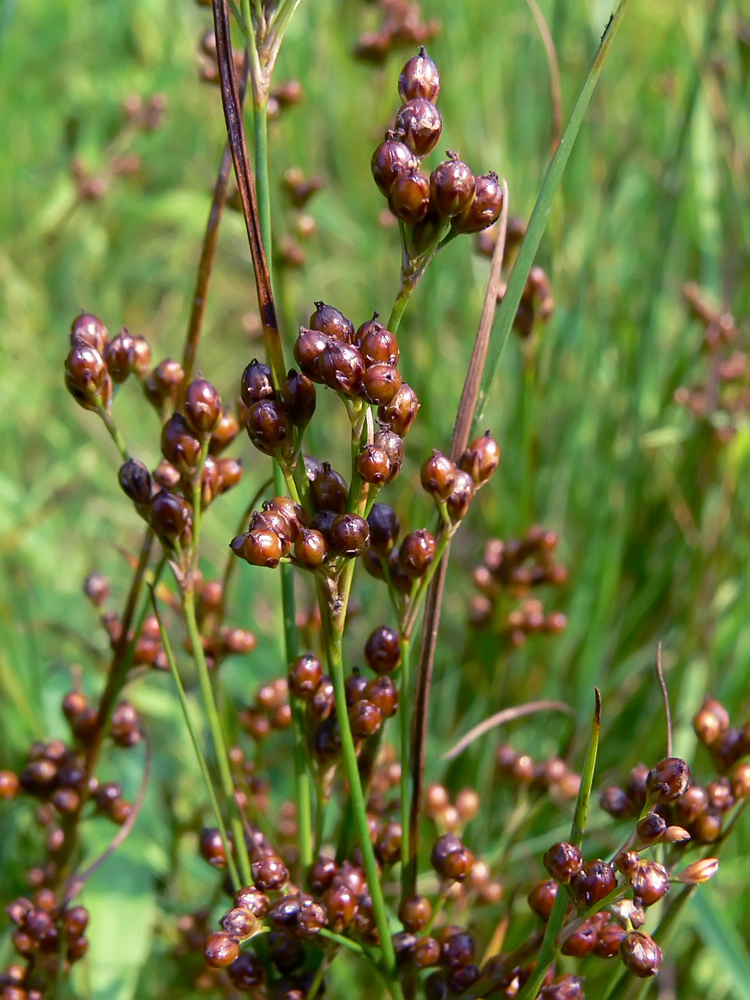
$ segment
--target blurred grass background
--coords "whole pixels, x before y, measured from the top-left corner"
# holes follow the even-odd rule
[[[521,344],[510,338],[486,421],[504,447],[501,471],[476,505],[455,547],[437,667],[428,778],[441,777],[440,752],[492,710],[541,695],[569,700],[585,730],[597,684],[604,697],[600,785],[665,753],[663,711],[654,673],[656,643],[662,640],[679,753],[694,753],[690,719],[706,690],[725,701],[737,725],[749,714],[750,436],[746,422],[725,446],[672,401],[675,388],[706,377],[699,324],[689,319],[680,296],[683,281],[696,280],[714,303],[732,308],[747,346],[750,293],[750,9],[739,0],[689,1],[679,5],[633,4],[612,52],[557,198],[538,260],[551,276],[556,305],[526,382]],[[0,561],[0,766],[19,767],[30,739],[65,732],[58,710],[72,663],[82,663],[92,692],[106,638],[79,588],[92,567],[113,574],[116,598],[125,586],[118,546],[136,546],[140,527],[116,486],[114,449],[96,421],[72,403],[61,384],[67,327],[81,308],[150,338],[156,359],[181,353],[201,238],[224,136],[219,92],[199,82],[195,50],[210,13],[184,0],[4,2],[0,19],[0,312]],[[306,99],[271,126],[272,177],[295,165],[325,178],[325,189],[309,205],[318,225],[305,268],[278,278],[288,343],[319,297],[336,305],[359,324],[376,309],[387,315],[398,283],[398,234],[377,224],[384,205],[369,176],[370,153],[397,105],[395,82],[405,54],[395,53],[382,71],[352,60],[351,48],[376,17],[371,6],[348,0],[303,1],[285,43],[276,76],[302,80]],[[147,806],[131,839],[86,890],[93,944],[78,986],[83,996],[120,998],[168,991],[158,962],[173,934],[164,915],[209,897],[214,878],[194,856],[195,840],[175,836],[175,819],[195,829],[197,773],[168,681],[157,676],[132,689],[155,737],[155,775]],[[509,180],[512,213],[528,219],[548,158],[551,138],[550,73],[527,4],[426,0],[424,14],[443,23],[430,51],[442,71],[443,148],[459,149],[477,173],[495,169]],[[419,288],[402,327],[402,371],[423,401],[419,421],[407,441],[407,463],[390,497],[407,523],[424,524],[429,507],[417,488],[419,464],[430,447],[447,447],[489,267],[466,237],[445,249]],[[471,575],[487,537],[516,535],[537,521],[557,531],[570,579],[552,605],[568,614],[568,630],[511,654],[490,635],[466,631]],[[686,916],[670,957],[677,996],[748,997],[747,823],[726,847],[723,872]],[[228,399],[257,345],[249,343],[241,319],[254,308],[254,289],[241,219],[228,211],[223,225],[200,365]],[[249,701],[259,680],[282,672],[278,615],[268,574],[242,566],[232,618],[258,631],[259,651],[223,668],[230,697]],[[96,175],[121,128],[123,99],[159,92],[168,98],[164,127],[136,135],[128,149],[143,158],[138,175],[116,178],[100,201],[77,202],[70,164],[76,156]],[[567,116],[611,9],[603,0],[548,0],[542,5],[555,41]],[[206,526],[206,563],[220,568],[240,511],[269,470],[242,441],[247,480],[214,508]],[[3,897],[12,898],[38,853],[31,813],[0,808]],[[159,451],[157,419],[128,383],[114,409],[134,454],[154,465]],[[356,589],[365,613],[353,626],[352,663],[369,629],[389,616],[384,594],[367,578]],[[326,401],[310,445],[319,458],[344,455],[342,414]],[[545,719],[515,724],[513,744],[541,756],[555,752],[561,737]],[[476,826],[477,850],[491,852],[511,800],[501,791]],[[493,734],[461,758],[455,781],[478,781],[500,737]],[[138,752],[105,764],[133,792],[142,767]],[[533,876],[546,831],[542,823],[517,850]],[[465,703],[465,681],[480,678],[487,697]],[[89,844],[92,856],[110,833],[93,821]],[[290,222],[280,197],[275,205],[278,237]],[[727,918],[738,933],[720,932]]]

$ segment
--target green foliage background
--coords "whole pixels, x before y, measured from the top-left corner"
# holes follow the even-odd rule
[[[557,307],[529,374],[516,338],[507,344],[487,420],[505,450],[500,473],[478,501],[454,553],[438,660],[428,777],[441,777],[440,752],[490,711],[534,697],[562,697],[573,706],[584,734],[596,684],[605,699],[599,786],[665,753],[663,715],[652,664],[661,639],[675,718],[675,750],[693,756],[691,717],[706,690],[725,701],[738,725],[749,715],[750,435],[746,423],[724,447],[673,402],[674,389],[704,377],[699,325],[688,319],[679,294],[684,280],[696,280],[713,300],[733,308],[747,346],[750,297],[750,44],[750,11],[738,0],[659,5],[634,2],[596,93],[554,207],[539,259],[551,277]],[[84,665],[88,690],[97,690],[106,638],[79,587],[92,567],[113,573],[116,599],[124,588],[120,547],[136,546],[140,525],[115,484],[116,456],[101,427],[65,394],[61,376],[68,324],[81,307],[150,338],[156,358],[179,355],[223,131],[218,90],[199,83],[194,52],[209,13],[184,0],[6,2],[0,14],[0,313],[0,693],[0,767],[19,767],[31,739],[65,732],[58,708],[74,661]],[[377,224],[383,203],[369,176],[369,154],[397,104],[398,52],[381,72],[351,59],[351,47],[374,18],[372,7],[349,0],[303,0],[284,46],[276,78],[300,78],[306,99],[271,127],[272,177],[294,164],[325,177],[325,189],[310,205],[319,227],[304,269],[279,280],[287,343],[319,297],[361,322],[376,308],[387,315],[397,286],[398,234]],[[81,995],[115,1000],[170,992],[163,956],[174,941],[173,915],[210,898],[215,878],[194,855],[200,799],[196,769],[168,679],[150,676],[131,690],[155,740],[155,773],[146,808],[130,840],[90,883],[84,900],[92,910],[91,951],[76,981]],[[521,2],[427,0],[425,16],[441,18],[444,30],[431,48],[442,74],[443,146],[459,149],[477,173],[496,168],[509,181],[512,213],[528,218],[547,163],[552,135],[548,67],[529,9]],[[419,463],[431,447],[447,447],[489,268],[462,238],[441,253],[416,295],[402,328],[402,370],[423,401],[417,427],[407,441],[407,464],[391,495],[405,521],[423,524],[429,507],[417,488]],[[470,573],[488,536],[512,536],[537,521],[556,529],[571,577],[557,603],[570,619],[561,639],[535,641],[509,657],[489,635],[466,633]],[[721,874],[688,910],[670,952],[680,996],[750,997],[745,822],[725,850]],[[254,351],[240,321],[255,303],[242,220],[229,212],[223,225],[200,366],[228,398]],[[144,168],[136,178],[117,180],[103,201],[77,205],[69,168],[75,154],[95,173],[120,126],[123,97],[157,91],[169,97],[165,127],[134,140]],[[250,700],[259,680],[282,672],[279,615],[267,574],[242,566],[232,619],[258,631],[259,651],[224,668],[229,700]],[[550,0],[543,5],[557,47],[567,114],[610,12],[607,2]],[[491,779],[491,757],[499,736],[490,736],[470,750],[452,772],[457,784],[471,780],[483,792],[483,812],[466,836],[479,853],[492,854],[502,836],[511,800]],[[41,847],[27,807],[0,807],[0,859],[3,900],[18,892]],[[243,441],[247,478],[207,519],[207,562],[219,567],[240,512],[268,470]],[[158,425],[134,386],[126,385],[114,409],[134,454],[151,464],[158,458]],[[550,811],[513,843],[513,856],[534,878],[540,852],[564,818]],[[352,663],[368,630],[388,614],[383,593],[367,578],[354,585],[365,612],[353,628]],[[325,401],[311,444],[321,458],[344,455],[342,414]],[[538,756],[555,753],[562,735],[545,721],[516,724],[513,744]],[[103,768],[134,791],[143,765],[138,752],[108,759]],[[89,823],[89,850],[93,858],[112,832],[99,820]],[[290,224],[281,198],[275,204],[277,235]],[[696,772],[710,773],[708,757],[697,753]]]

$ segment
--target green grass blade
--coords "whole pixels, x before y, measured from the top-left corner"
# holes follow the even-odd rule
[[[712,892],[706,887],[695,893],[691,902],[691,907],[695,913],[694,927],[707,946],[713,950],[718,966],[732,979],[731,995],[739,1000],[750,1000],[750,956],[739,932],[728,916],[726,908],[718,905],[712,897]]]
[[[630,0],[621,0],[604,31],[597,52],[564,131],[558,147],[550,163],[504,296],[495,320],[496,329],[489,346],[471,432],[476,433],[483,420],[483,413],[501,355],[511,329],[526,282],[548,221],[553,201],[568,162],[574,144],[605,62]]]
[[[596,704],[591,733],[581,774],[581,782],[571,832],[570,842],[580,847],[585,830],[597,757],[601,728],[601,695],[597,687],[595,691]]]

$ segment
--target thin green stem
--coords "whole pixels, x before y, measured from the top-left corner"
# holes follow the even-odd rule
[[[416,590],[408,606],[405,616],[402,631],[405,636],[411,637],[422,604],[430,584],[449,546],[453,531],[446,530],[441,534],[437,544],[435,558],[424,575],[420,580]]]
[[[268,135],[267,94],[254,93],[254,149],[256,190],[258,205],[260,230],[264,245],[268,263],[269,277],[271,281],[273,277],[272,266],[272,230],[270,184],[268,164]]]
[[[319,936],[347,948],[360,956],[366,955],[364,949],[356,942],[341,935],[335,933],[323,927],[319,932]]]
[[[97,400],[97,411],[117,448],[122,458],[123,462],[127,462],[130,458],[126,443],[115,422],[111,413],[101,401]]]
[[[153,585],[150,588],[151,601],[158,625],[162,642],[177,690],[185,721],[191,739],[217,827],[220,833],[229,869],[235,888],[239,888],[241,884],[222,814],[216,796],[203,749],[190,717],[189,707],[185,690],[181,680],[171,644],[160,614]]]
[[[192,651],[196,665],[205,708],[211,734],[216,762],[229,815],[242,878],[245,884],[250,884],[252,880],[249,857],[241,818],[236,800],[225,741],[196,618],[194,594],[191,586],[181,587],[181,602]]]
[[[323,981],[327,969],[330,963],[335,957],[335,952],[330,961],[325,954],[321,960],[320,964],[313,977],[306,993],[306,1000],[313,1000],[317,995]]]
[[[408,886],[408,878],[412,849],[416,852],[417,845],[410,845],[409,822],[411,803],[411,769],[410,765],[411,755],[412,716],[411,705],[411,639],[402,633],[400,642],[401,650],[401,686],[399,702],[401,771],[400,784],[402,838],[401,846],[402,877],[402,897],[409,895]]]

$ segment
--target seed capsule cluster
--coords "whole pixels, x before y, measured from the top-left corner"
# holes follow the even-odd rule
[[[528,753],[519,753],[510,744],[503,744],[498,749],[496,756],[497,767],[501,775],[519,788],[525,788],[538,792],[550,792],[554,798],[562,801],[575,799],[578,794],[580,786],[580,775],[570,769],[569,765],[562,759],[555,757],[536,762]]]
[[[394,49],[426,44],[439,34],[441,26],[438,20],[425,21],[422,14],[421,5],[413,0],[378,0],[377,4],[382,15],[383,23],[377,30],[363,32],[353,50],[353,55],[361,61],[381,66]]]

